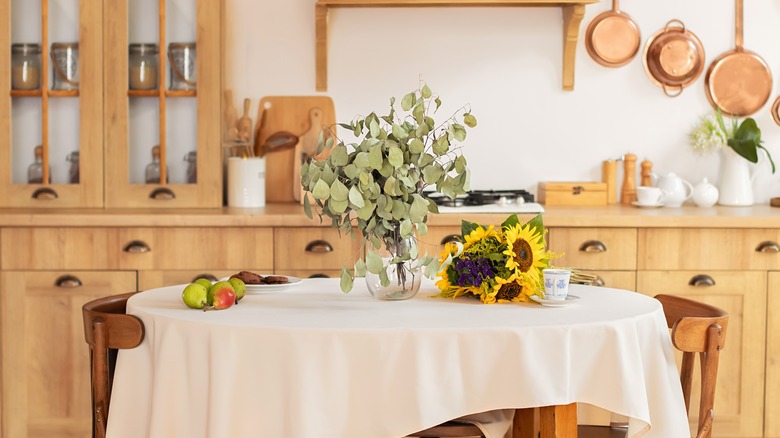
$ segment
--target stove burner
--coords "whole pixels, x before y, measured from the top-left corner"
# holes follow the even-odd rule
[[[534,196],[525,190],[475,190],[458,197],[454,200],[439,193],[426,193],[426,195],[438,205],[451,207],[472,206],[493,205],[491,204],[505,205],[529,203],[534,202]]]

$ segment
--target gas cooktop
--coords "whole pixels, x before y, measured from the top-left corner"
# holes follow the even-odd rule
[[[439,193],[427,193],[426,195],[438,205],[440,213],[541,213],[545,210],[540,204],[534,202],[534,195],[524,190],[474,190],[453,199]]]

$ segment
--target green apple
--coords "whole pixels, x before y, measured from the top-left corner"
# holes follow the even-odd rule
[[[241,279],[237,278],[231,278],[227,281],[233,286],[235,292],[236,298],[236,302],[240,301],[245,295],[246,291],[246,285]]]
[[[203,285],[196,283],[192,283],[185,287],[182,293],[182,298],[184,302],[188,307],[196,309],[203,309],[207,304],[208,290]]]
[[[216,293],[221,289],[229,288],[235,297],[235,290],[231,284],[227,281],[221,281],[214,283],[208,290],[207,299],[207,303],[210,307],[214,305],[214,299]]]

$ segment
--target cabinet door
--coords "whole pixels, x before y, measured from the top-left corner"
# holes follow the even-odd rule
[[[778,389],[780,385],[780,272],[769,272],[768,285],[767,308],[767,329],[766,376],[765,389],[766,397],[764,433],[766,437],[780,437],[780,393]]]
[[[720,355],[715,398],[715,415],[713,431],[715,437],[761,437],[763,430],[763,403],[766,327],[767,275],[763,272],[697,271],[639,271],[637,277],[637,291],[652,296],[662,293],[682,296],[714,305],[728,312],[729,319],[724,350]],[[700,373],[697,362],[695,371],[690,413],[692,431],[696,427],[698,407],[698,377]]]
[[[0,274],[3,353],[2,358],[2,436],[10,438],[25,437],[91,437],[91,385],[88,347],[85,341],[81,306],[94,298],[136,290],[136,273],[111,271],[97,272],[7,271]]]
[[[102,34],[103,0],[81,0],[69,3],[78,9],[65,13],[49,12],[51,2],[38,2],[17,0],[0,0],[0,28],[7,29],[0,33],[0,101],[0,207],[101,207],[103,203],[103,113],[103,47]],[[78,84],[74,90],[54,89],[55,65],[48,53],[51,43],[78,41]],[[40,44],[40,67],[33,76],[40,78],[40,86],[36,89],[17,89],[23,70],[12,73],[11,62],[11,44],[31,42]],[[28,178],[28,169],[36,160],[39,156],[40,163],[36,165],[40,172],[32,184]],[[14,14],[15,21],[11,21],[11,8],[19,8]]]
[[[609,270],[635,270],[637,257],[637,229],[587,228],[554,228],[549,231],[548,248],[554,252],[563,254],[562,258],[555,259],[553,263],[558,266],[569,266],[582,269]]]
[[[106,161],[105,191],[107,207],[134,207],[157,208],[188,207],[218,207],[222,206],[221,87],[222,43],[221,23],[222,0],[188,0],[185,5],[195,9],[186,11],[169,1],[149,2],[133,2],[126,0],[112,0],[105,3],[105,87],[105,120],[110,120],[105,129]],[[167,55],[169,42],[183,40],[195,43],[195,90],[171,90],[171,63]],[[129,44],[148,43],[154,40],[158,47],[157,68],[129,64]],[[130,89],[131,67],[137,76],[139,71],[151,71],[158,80],[156,88],[146,90]],[[157,175],[147,178],[146,166],[153,163],[153,149],[158,146]],[[188,168],[193,165],[194,175]]]

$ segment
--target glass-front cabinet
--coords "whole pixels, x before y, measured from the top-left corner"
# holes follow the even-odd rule
[[[103,0],[0,0],[0,20],[5,31],[0,32],[0,140],[0,207],[99,207],[103,205],[103,127],[101,110],[103,106],[102,40]]]
[[[9,31],[0,34],[0,89],[0,126],[0,207],[38,207],[177,208],[218,207],[222,206],[220,133],[222,50],[222,0],[0,0],[0,23],[7,23]]]

